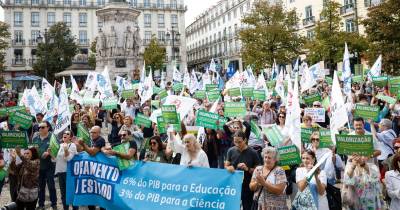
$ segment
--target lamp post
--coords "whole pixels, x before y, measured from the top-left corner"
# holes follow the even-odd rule
[[[171,41],[172,49],[172,57],[171,61],[173,58],[175,61],[175,42],[179,42],[180,41],[180,37],[181,33],[180,35],[178,28],[176,31],[174,26],[173,25],[171,31],[167,31],[166,36],[167,41]]]
[[[53,44],[54,42],[54,38],[49,35],[47,31],[45,28],[44,37],[41,36],[41,32],[39,30],[39,34],[37,38],[37,43],[40,44],[45,44],[45,58],[46,56],[45,63],[45,77],[47,80],[48,76],[48,69],[47,65],[48,51],[48,44]]]

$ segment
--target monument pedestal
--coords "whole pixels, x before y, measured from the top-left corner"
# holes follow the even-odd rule
[[[111,2],[103,8],[95,11],[99,21],[102,21],[103,25],[96,39],[97,40],[96,47],[96,71],[102,72],[107,65],[111,80],[115,82],[115,76],[119,75],[123,76],[128,75],[132,78],[132,74],[135,69],[141,69],[143,65],[143,59],[139,51],[142,41],[140,37],[139,29],[137,19],[140,14],[140,11],[129,7],[129,4],[125,2]]]

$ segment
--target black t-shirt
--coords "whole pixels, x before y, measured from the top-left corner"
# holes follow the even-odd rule
[[[100,149],[105,146],[105,140],[104,138],[100,136],[101,137],[96,138],[98,139],[93,139],[92,142],[92,146]]]

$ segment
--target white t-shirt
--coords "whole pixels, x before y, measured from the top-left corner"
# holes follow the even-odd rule
[[[325,194],[321,196],[318,192],[318,209],[321,210],[329,209],[328,201],[326,195],[326,191]],[[308,171],[305,167],[301,167],[296,169],[296,182],[298,182],[302,180],[304,180],[304,177],[305,179],[308,172]],[[322,184],[327,185],[327,178],[324,170],[321,170],[318,176],[318,177]],[[313,177],[310,182],[316,185],[315,177],[313,175]]]

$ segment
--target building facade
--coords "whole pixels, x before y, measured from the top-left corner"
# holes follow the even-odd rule
[[[191,69],[202,70],[207,67],[211,59],[213,58],[226,69],[229,67],[235,70],[243,70],[243,62],[240,55],[241,43],[238,36],[239,30],[244,27],[241,21],[244,15],[250,12],[256,0],[222,0],[217,4],[209,8],[192,23],[186,29],[187,51],[188,68]],[[320,14],[323,8],[325,0],[268,0],[272,3],[281,2],[287,10],[295,9],[299,18],[298,29],[299,34],[310,39],[314,37],[316,22],[322,20]],[[359,20],[367,17],[368,9],[378,5],[385,0],[334,0],[341,4],[340,13],[342,30],[349,32],[357,32],[363,34],[365,30],[363,26],[358,24],[355,20]]]
[[[13,77],[30,74],[36,59],[37,38],[40,34],[43,38],[45,29],[50,27],[57,22],[64,22],[70,27],[72,34],[76,37],[77,43],[82,54],[88,54],[92,41],[94,41],[98,32],[102,27],[102,22],[96,17],[96,10],[105,6],[108,2],[108,0],[28,0],[0,0],[0,5],[4,10],[5,22],[10,25],[9,30],[11,34],[10,47],[7,52],[5,78],[7,80]],[[167,70],[174,59],[180,68],[186,68],[186,43],[184,34],[185,30],[185,13],[187,8],[184,4],[184,0],[128,0],[130,6],[141,11],[138,21],[140,29],[140,34],[143,41],[143,45],[140,50],[143,54],[145,48],[150,42],[152,36],[157,37],[161,45],[165,47],[167,54],[165,61]]]

